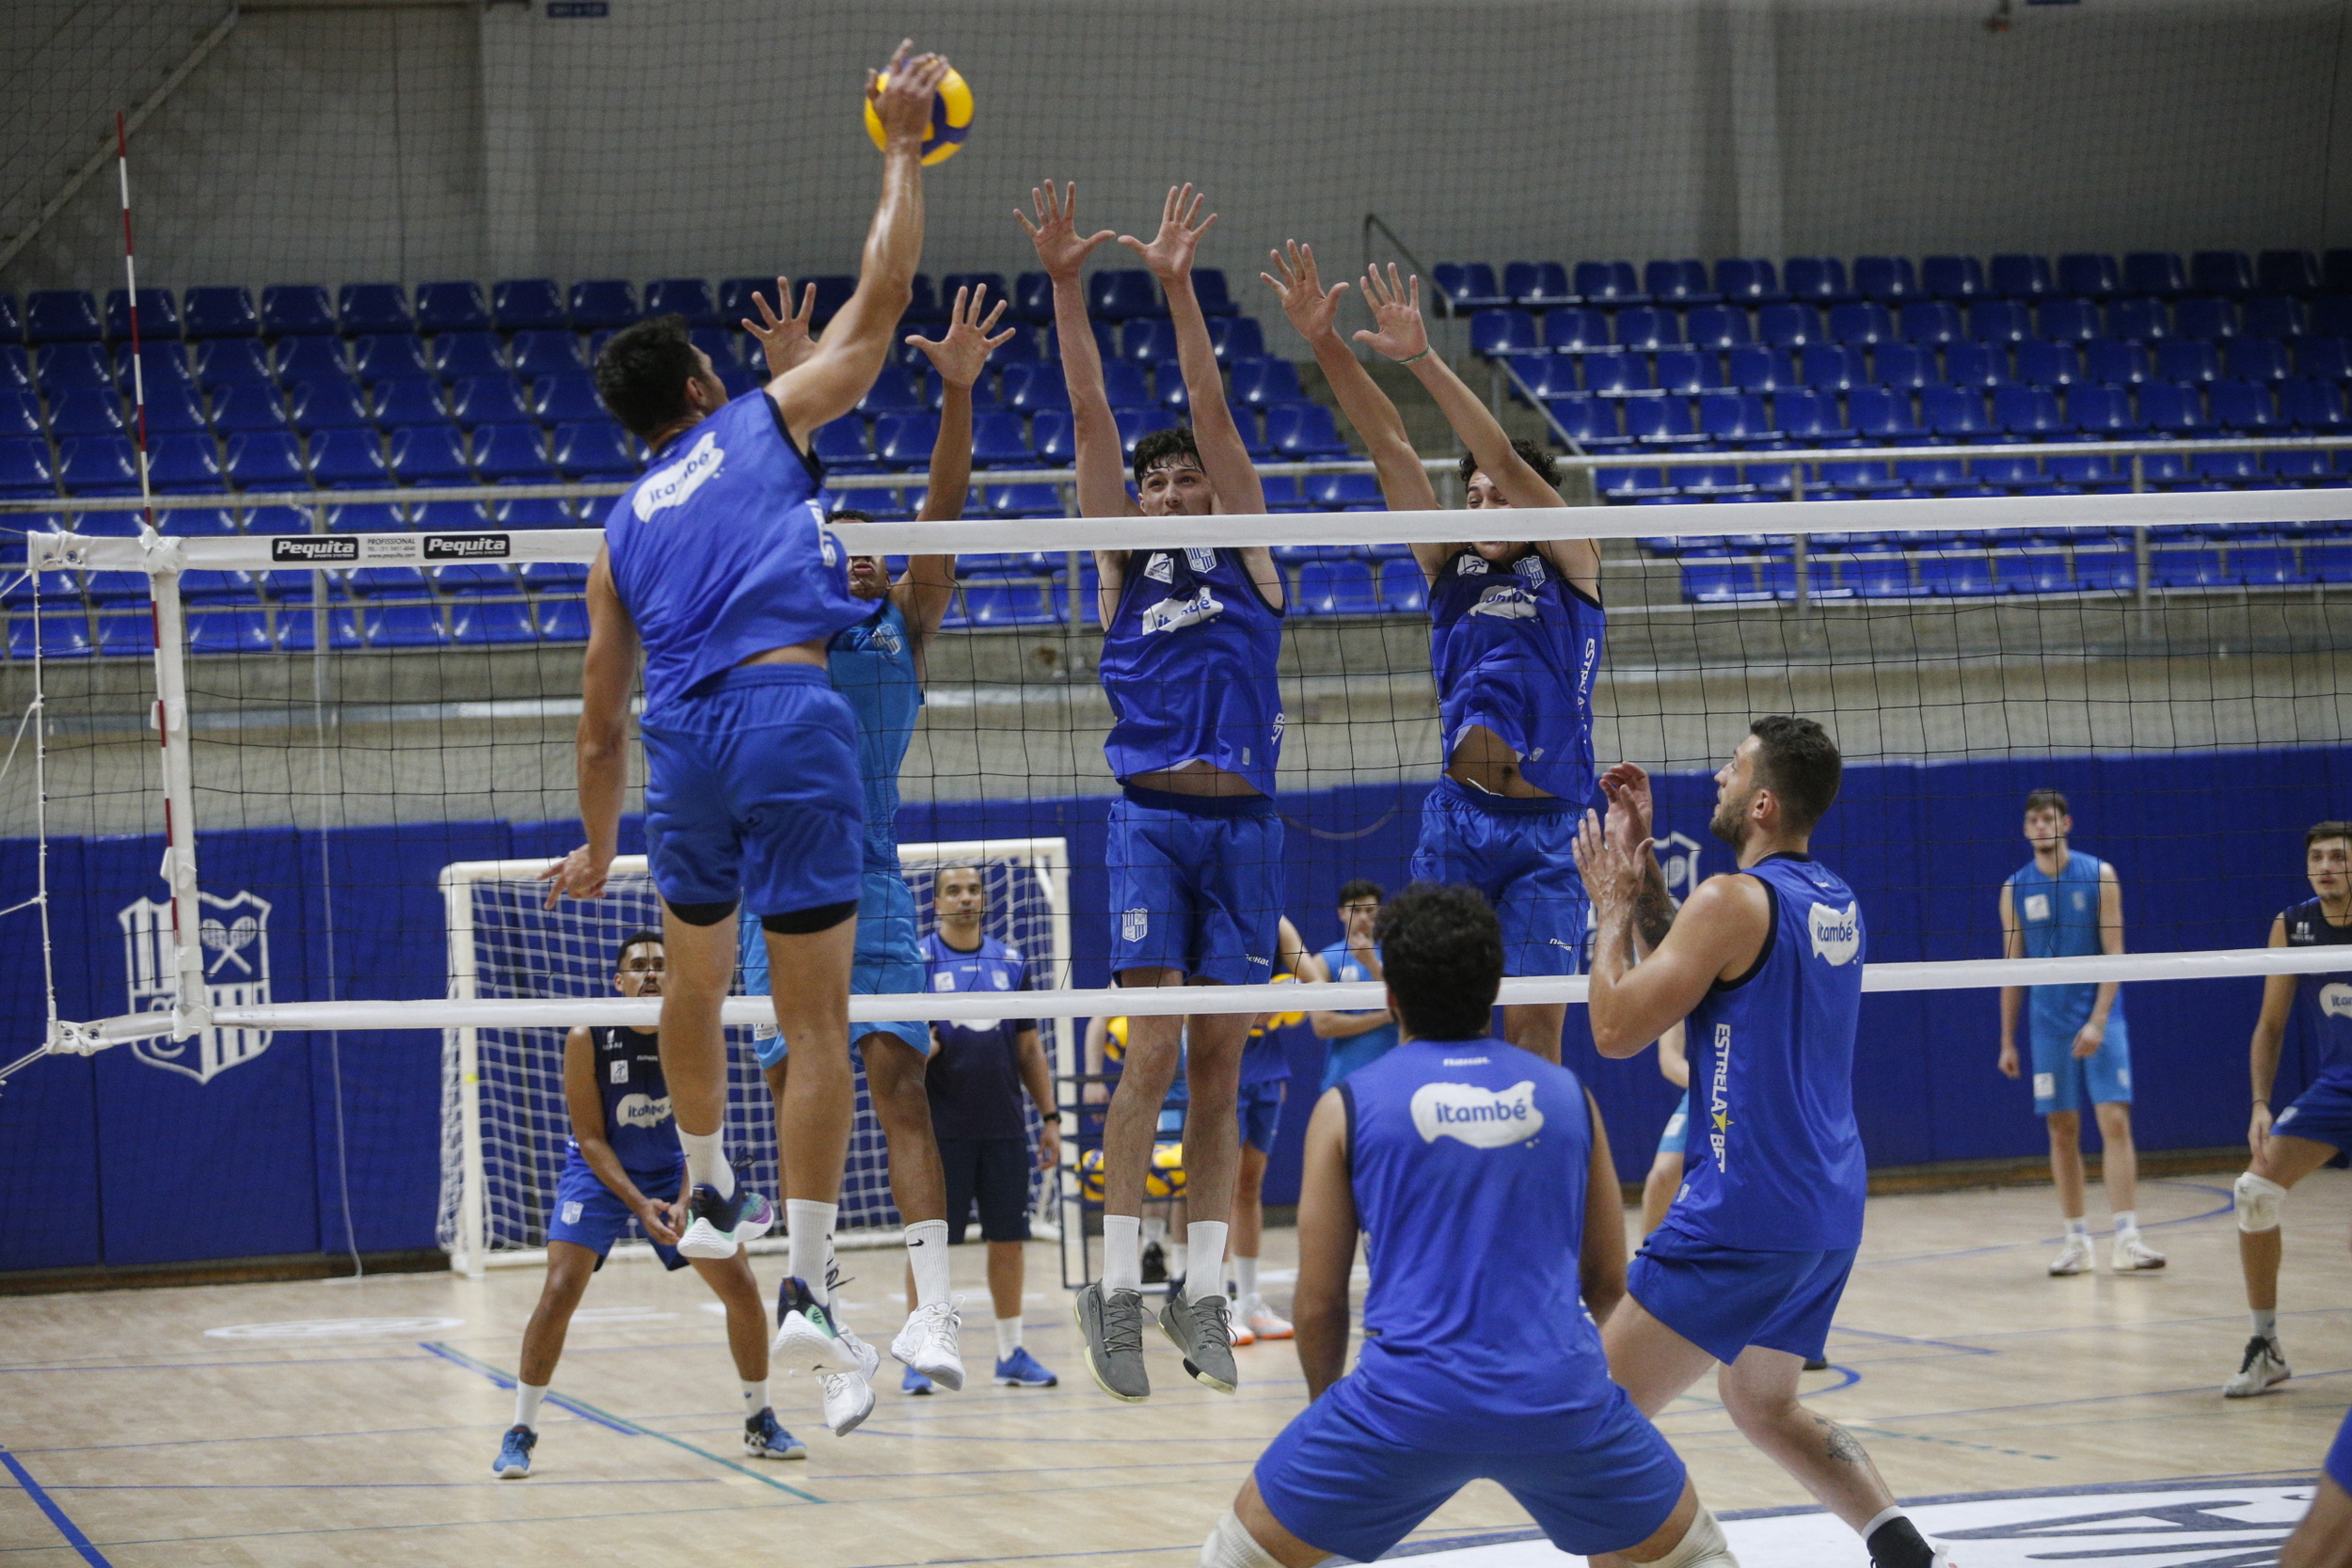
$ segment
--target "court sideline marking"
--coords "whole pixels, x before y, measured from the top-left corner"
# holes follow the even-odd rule
[[[4,1445],[0,1445],[0,1461],[81,1558],[94,1568],[111,1568],[109,1561],[63,1510],[36,1481],[17,1457]]]

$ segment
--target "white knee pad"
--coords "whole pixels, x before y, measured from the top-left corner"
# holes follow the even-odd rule
[[[1200,1559],[1200,1568],[1281,1568],[1279,1562],[1261,1546],[1229,1506],[1204,1541]]]
[[[2236,1225],[2242,1232],[2252,1233],[2270,1231],[2278,1227],[2280,1209],[2288,1188],[2249,1171],[2239,1175],[2233,1185]]]
[[[1738,1568],[1737,1560],[1731,1552],[1718,1522],[1708,1508],[1702,1503],[1682,1539],[1668,1554],[1643,1568]]]

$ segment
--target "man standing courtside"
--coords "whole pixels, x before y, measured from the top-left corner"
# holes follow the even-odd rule
[[[2054,1276],[2089,1272],[2093,1255],[2085,1215],[2085,1178],[2080,1144],[2080,1104],[2087,1092],[2095,1111],[2103,1145],[2103,1175],[2115,1218],[2111,1265],[2116,1272],[2161,1269],[2167,1259],[2141,1241],[2136,1215],[2137,1160],[2131,1120],[2132,1087],[2128,1037],[2118,982],[2003,988],[2000,999],[2001,1043],[1997,1069],[2010,1079],[2021,1075],[2015,1028],[2022,1009],[2027,1016],[2035,1110],[2046,1119],[2052,1172],[2067,1230],[2066,1241],[2047,1270]],[[2005,958],[2058,958],[2124,952],[2122,890],[2112,865],[2069,847],[2073,823],[2065,795],[2046,787],[2027,794],[2023,827],[2034,858],[2004,882],[1999,902]]]
[[[1380,958],[1372,932],[1385,895],[1379,883],[1357,878],[1340,887],[1336,908],[1343,930],[1343,939],[1318,955],[1324,977],[1330,982],[1359,983],[1384,979]],[[1328,1089],[1357,1069],[1386,1054],[1399,1041],[1395,1017],[1386,1007],[1360,1011],[1320,1010],[1311,1014],[1311,1026],[1317,1037],[1329,1042],[1320,1089]]]
[[[1778,716],[1759,720],[1720,772],[1712,832],[1735,850],[1738,871],[1707,879],[1677,911],[1651,846],[1652,804],[1646,774],[1622,762],[1600,781],[1609,802],[1605,823],[1587,815],[1575,848],[1597,918],[1589,1007],[1596,1048],[1608,1058],[1629,1058],[1685,1020],[1693,1117],[1684,1183],[1663,1221],[1628,1269],[1628,1297],[1603,1329],[1612,1375],[1645,1413],[1659,1413],[1719,1361],[1718,1395],[1740,1430],[1864,1538],[1876,1568],[1942,1568],[1949,1560],[1920,1536],[1859,1444],[1841,1426],[1804,1410],[1797,1390],[1804,1362],[1820,1356],[1862,1234],[1867,1176],[1851,1093],[1867,930],[1853,890],[1808,852],[1812,831],[1836,800],[1842,768],[1838,749],[1814,720]]]
[[[819,513],[813,432],[852,408],[876,379],[910,298],[923,235],[921,145],[947,61],[899,45],[883,86],[869,71],[866,96],[884,129],[884,177],[857,288],[805,362],[732,402],[679,317],[661,317],[618,332],[597,358],[597,392],[616,418],[653,451],[655,467],[613,505],[588,587],[590,624],[577,753],[585,843],[549,871],[551,895],[598,896],[615,854],[627,788],[628,721],[640,641],[644,651],[647,860],[661,900],[669,967],[660,1013],[660,1053],[693,1191],[679,1250],[691,1259],[733,1256],[743,1196],[723,1148],[727,1061],[719,1011],[736,974],[738,905],[761,922],[772,971],[796,980],[773,998],[779,1032],[805,1047],[782,1117],[790,1257],[774,1354],[789,1370],[860,1371],[860,1359],[831,1325],[826,1268],[854,1103],[846,1010],[859,901],[863,820],[854,716],[825,676],[828,641],[870,613],[848,590],[845,552]]]
[[[1112,883],[1112,973],[1121,986],[1266,983],[1272,977],[1283,886],[1283,829],[1271,800],[1284,723],[1278,673],[1284,603],[1281,578],[1266,547],[1099,550],[1102,681],[1115,719],[1104,752],[1123,794],[1111,804],[1104,863]],[[1184,1053],[1190,1109],[1185,1154],[1190,1213],[1187,1238],[1188,1289],[1157,1315],[1195,1380],[1226,1394],[1236,1388],[1229,1310],[1222,1288],[1230,1210],[1238,1165],[1236,1097],[1249,1013],[1201,1013],[1189,1018],[1132,1016],[1122,1071],[1105,1119],[1104,1276],[1078,1293],[1075,1307],[1092,1377],[1113,1398],[1137,1402],[1151,1394],[1142,1353],[1141,1211],[1159,1110]],[[1077,234],[1074,194],[1047,183],[1033,195],[1036,214],[1018,214],[1052,282],[1060,355],[1073,407],[1079,510],[1087,518],[1263,514],[1263,491],[1232,413],[1190,271],[1198,244],[1210,226],[1190,185],[1169,191],[1154,238],[1118,237],[1140,256],[1166,293],[1194,424],[1144,436],[1134,449],[1132,499],[1079,277],[1086,257],[1111,233]]]

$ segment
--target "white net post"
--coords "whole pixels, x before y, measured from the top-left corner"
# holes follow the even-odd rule
[[[445,1030],[443,1098],[443,1166],[446,1174],[453,1162],[458,1178],[453,1196],[445,1180],[437,1232],[455,1271],[475,1278],[483,1273],[487,1248],[486,1217],[484,1194],[478,1030],[470,1024]],[[466,866],[446,867],[440,879],[447,923],[450,973],[449,994],[453,1001],[473,1001],[479,996],[475,954],[472,881],[460,874]]]

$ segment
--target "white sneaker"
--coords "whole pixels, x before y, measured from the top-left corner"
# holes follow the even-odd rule
[[[1235,1343],[1243,1343],[1242,1334],[1247,1333],[1254,1340],[1277,1340],[1289,1339],[1295,1337],[1294,1325],[1268,1307],[1261,1294],[1253,1293],[1241,1302],[1235,1317]]]
[[[2224,1398],[2237,1399],[2257,1396],[2288,1378],[2291,1372],[2277,1339],[2256,1336],[2249,1338],[2239,1370],[2224,1385]]]
[[[891,1353],[896,1359],[951,1391],[961,1391],[965,1375],[960,1352],[961,1295],[914,1311],[892,1342]]]
[[[880,1364],[880,1354],[844,1325],[836,1325],[839,1340],[855,1354],[858,1370],[820,1375],[825,1422],[836,1436],[847,1436],[871,1414],[877,1401],[870,1381]]]
[[[2166,1256],[2144,1244],[2139,1231],[2136,1228],[2116,1234],[2112,1244],[2111,1266],[2116,1273],[2163,1269],[2167,1263]]]
[[[2049,1263],[2048,1272],[2052,1276],[2068,1276],[2091,1271],[2094,1265],[2093,1250],[2088,1235],[2070,1232],[2059,1253]]]
[[[788,1275],[779,1285],[777,1316],[779,1327],[771,1348],[771,1365],[788,1373],[808,1370],[822,1372],[854,1371],[859,1360],[849,1345],[853,1338],[826,1307],[817,1303],[804,1283]]]

